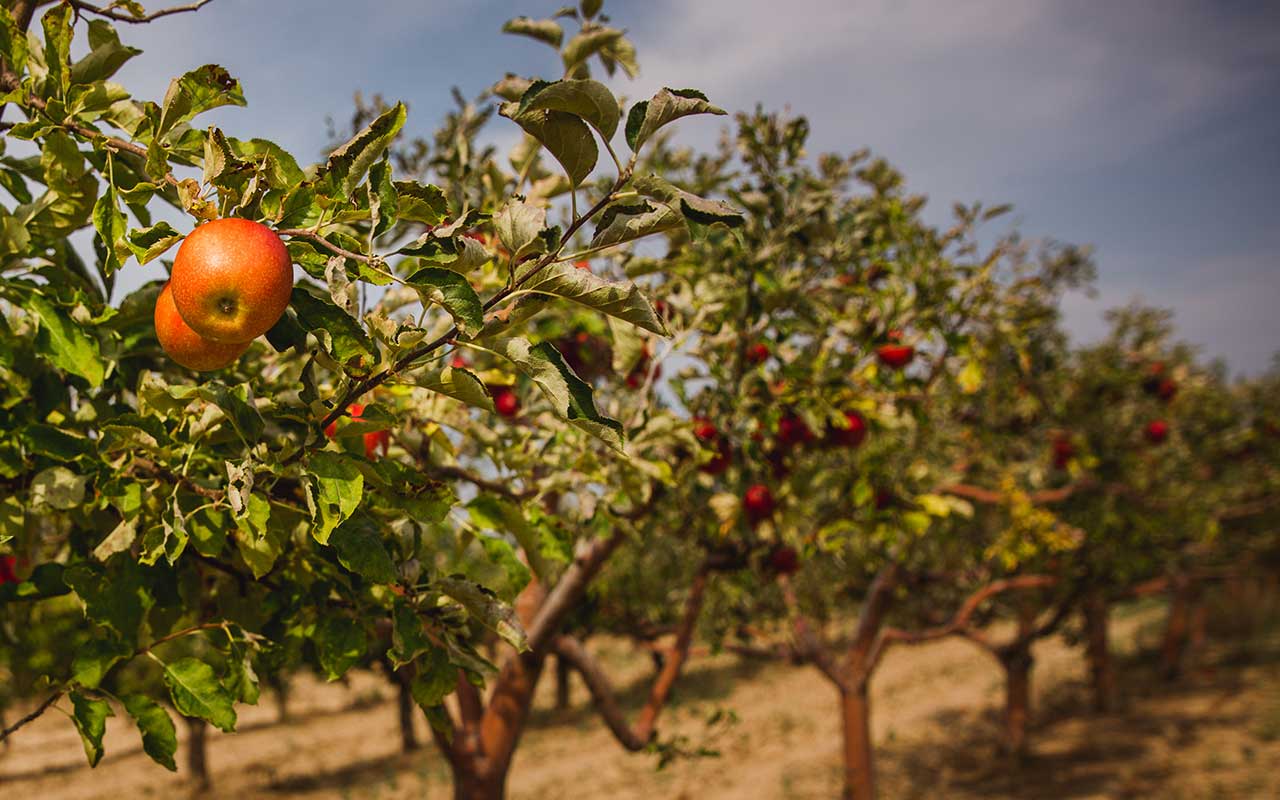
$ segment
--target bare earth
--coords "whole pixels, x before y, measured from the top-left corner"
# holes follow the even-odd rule
[[[874,681],[874,721],[882,794],[885,798],[1169,798],[1280,798],[1280,643],[1274,639],[1212,648],[1198,668],[1177,684],[1164,684],[1134,651],[1153,642],[1164,612],[1149,608],[1119,615],[1112,629],[1126,698],[1121,712],[1096,716],[1085,711],[1081,654],[1058,638],[1040,643],[1036,649],[1037,724],[1033,727],[1034,756],[1025,767],[1010,767],[997,753],[1001,674],[993,661],[963,640],[892,650]],[[590,711],[585,689],[575,682],[573,710],[551,710],[549,678],[515,764],[508,793],[515,800],[565,798],[738,800],[742,798],[831,798],[839,795],[839,730],[834,691],[811,669],[708,656],[694,659],[660,728],[664,739],[682,735],[685,749],[716,748],[722,756],[678,760],[659,772],[655,756],[624,753]],[[424,799],[451,797],[447,768],[429,744],[416,754],[401,755],[391,687],[377,675],[360,674],[346,686],[301,682],[290,699],[291,721],[278,725],[273,703],[242,709],[238,734],[209,734],[209,758],[215,789],[196,794],[177,776],[155,766],[142,754],[136,730],[122,713],[109,721],[104,760],[95,771],[86,767],[79,739],[63,714],[50,713],[15,736],[11,748],[0,751],[0,798],[92,799],[146,797]],[[649,677],[648,661],[617,641],[596,648],[618,675],[629,703],[639,704]],[[737,724],[707,728],[706,719],[719,708],[736,713]],[[420,719],[419,737],[427,743],[425,724]]]

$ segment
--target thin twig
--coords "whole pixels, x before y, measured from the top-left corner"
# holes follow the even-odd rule
[[[104,8],[95,6],[82,0],[69,0],[71,6],[80,12],[90,13],[122,22],[134,24],[146,23],[168,15],[196,11],[213,0],[199,0],[190,4],[162,9],[140,17],[118,11],[112,8]]]

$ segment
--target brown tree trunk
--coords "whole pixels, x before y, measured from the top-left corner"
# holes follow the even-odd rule
[[[863,683],[851,691],[840,690],[841,702],[845,776],[842,800],[875,800],[875,784],[873,749],[870,727],[870,707],[867,686]]]
[[[1170,582],[1171,592],[1169,611],[1161,647],[1161,663],[1162,671],[1166,679],[1175,679],[1181,675],[1192,630],[1195,598],[1191,579],[1187,575],[1179,574],[1173,576]]]
[[[452,772],[455,800],[502,800],[505,796],[505,772],[497,773],[476,769],[474,763],[468,763],[461,769],[454,767]]]
[[[1116,681],[1109,646],[1109,604],[1104,594],[1099,590],[1092,590],[1084,597],[1083,608],[1086,644],[1086,655],[1093,698],[1093,706],[1096,711],[1104,712],[1113,709],[1116,697]]]
[[[207,789],[211,784],[208,768],[206,753],[206,742],[207,724],[201,719],[196,718],[184,717],[188,730],[187,753],[187,762],[188,780],[199,789]]]
[[[415,731],[414,724],[417,706],[411,691],[412,678],[406,668],[402,667],[394,672],[398,690],[398,709],[399,723],[403,752],[408,753],[417,750],[419,746]]]
[[[1014,647],[998,657],[1005,672],[1006,684],[1006,698],[1004,718],[1005,730],[1005,750],[1016,760],[1024,760],[1028,751],[1027,729],[1030,715],[1030,677],[1033,659],[1028,645]]]
[[[565,663],[563,659],[557,658],[556,663],[555,709],[561,711],[569,709],[571,702],[571,670],[569,665]]]

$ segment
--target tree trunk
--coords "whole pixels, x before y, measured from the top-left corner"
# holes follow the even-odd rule
[[[399,723],[403,752],[408,753],[417,750],[419,746],[415,731],[414,724],[417,706],[411,691],[412,678],[406,668],[402,667],[394,672],[398,690],[398,707]]]
[[[455,800],[503,800],[505,796],[505,773],[495,774],[491,772],[486,773],[474,768],[473,761],[466,764],[454,766],[452,772]]]
[[[1089,667],[1090,684],[1093,696],[1093,706],[1096,711],[1104,712],[1113,709],[1116,697],[1116,681],[1109,646],[1109,604],[1101,591],[1093,590],[1086,595],[1083,605],[1086,646],[1086,657]]]
[[[1171,578],[1171,594],[1168,616],[1161,647],[1161,662],[1162,672],[1166,679],[1175,679],[1181,675],[1191,633],[1194,599],[1190,578],[1179,573]]]
[[[196,718],[184,717],[188,730],[187,753],[187,768],[189,781],[199,789],[207,789],[211,784],[206,755],[206,742],[207,724],[201,719]]]
[[[289,721],[288,701],[289,693],[289,688],[288,679],[281,675],[276,675],[268,680],[269,685],[272,689],[276,699],[277,721],[278,724],[283,724]]]
[[[571,667],[558,657],[556,663],[556,674],[555,709],[561,711],[569,709],[571,704]]]
[[[842,800],[875,800],[874,764],[870,726],[870,707],[867,687],[865,682],[852,691],[840,691],[842,713],[845,775]]]
[[[1026,757],[1028,750],[1027,730],[1030,712],[1030,676],[1033,660],[1028,645],[1015,648],[1000,656],[1000,662],[1005,672],[1006,682],[1006,700],[1004,717],[1005,731],[1005,750],[1016,760],[1022,760]]]

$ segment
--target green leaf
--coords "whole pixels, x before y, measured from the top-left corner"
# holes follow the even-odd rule
[[[122,45],[114,29],[108,21],[100,19],[93,19],[88,22],[88,36],[90,52],[72,66],[70,75],[72,84],[88,84],[108,79],[125,63],[143,51],[135,48]]]
[[[44,95],[47,98],[64,96],[69,85],[71,72],[70,61],[70,48],[73,35],[72,19],[73,7],[68,3],[62,3],[46,12],[41,19],[45,40],[44,58],[48,71],[45,83]]]
[[[185,657],[165,665],[162,678],[168,688],[175,708],[185,716],[203,719],[224,732],[235,731],[236,717],[232,696],[218,680],[212,667],[204,662],[192,657]]]
[[[547,341],[534,346],[522,338],[514,337],[494,343],[494,350],[508,359],[540,388],[557,416],[598,438],[622,452],[624,440],[623,426],[617,421],[601,415],[595,406],[592,387],[580,379],[568,366],[559,352]]]
[[[650,101],[641,101],[633,106],[628,116],[626,127],[626,139],[633,152],[638,151],[643,144],[662,127],[681,117],[700,114],[726,115],[724,110],[710,104],[705,95],[694,89],[675,90],[663,87]]]
[[[439,706],[449,694],[453,692],[457,683],[457,670],[450,664],[446,651],[440,648],[432,648],[415,662],[415,673],[411,686],[411,693],[416,703],[425,710]]]
[[[88,454],[93,450],[91,441],[81,436],[70,433],[50,425],[35,424],[22,427],[17,435],[28,453],[47,457],[58,461],[69,462]]]
[[[363,476],[356,463],[348,456],[328,451],[318,451],[311,454],[307,462],[306,474],[309,479],[307,498],[313,517],[318,517],[318,523],[311,533],[320,544],[328,544],[330,535],[338,525],[350,518],[358,507],[363,496]]]
[[[541,544],[541,533],[530,524],[517,504],[491,494],[480,494],[468,503],[466,507],[471,518],[478,526],[501,533],[509,533],[514,537],[528,558],[530,567],[540,580],[546,581],[551,579],[550,569]]]
[[[442,577],[436,581],[437,588],[444,594],[462,604],[477,621],[496,633],[520,652],[528,649],[526,635],[511,606],[501,602],[490,592],[473,582],[453,577]]]
[[[419,654],[432,650],[432,644],[426,635],[421,618],[415,610],[402,600],[397,600],[393,614],[392,646],[387,654],[396,668],[413,661]]]
[[[504,78],[491,87],[491,91],[496,95],[508,101],[518,101],[533,83],[531,80],[518,76],[513,73],[507,73]]]
[[[121,697],[125,709],[134,720],[140,730],[144,752],[154,761],[171,771],[176,771],[175,756],[177,749],[177,740],[175,726],[169,714],[165,708],[147,696],[139,694],[129,694]]]
[[[41,323],[36,339],[37,348],[54,366],[84,378],[94,389],[101,384],[105,374],[105,366],[100,354],[98,342],[42,295],[33,293],[27,298],[26,307],[39,316]]]
[[[563,36],[563,29],[558,23],[550,19],[535,20],[524,16],[508,20],[502,27],[503,32],[526,36],[530,37],[547,44],[554,48],[559,49]]]
[[[539,110],[557,110],[579,117],[596,129],[607,142],[612,138],[617,129],[621,113],[617,100],[607,87],[597,81],[568,79],[554,82],[535,81],[521,97],[517,114],[522,115]]]
[[[472,372],[461,368],[444,367],[436,370],[421,370],[414,373],[414,381],[420,386],[489,412],[494,411],[492,399],[482,382]]]
[[[395,181],[394,184],[397,195],[400,219],[434,225],[441,221],[448,212],[447,202],[442,190],[433,185],[425,185],[412,181]]]
[[[300,284],[294,287],[291,299],[291,305],[302,328],[316,336],[324,350],[340,364],[349,368],[363,367],[366,372],[374,360],[375,346],[363,328],[345,312],[332,303],[327,297],[322,299],[308,287]]]
[[[679,188],[660,177],[652,174],[635,178],[633,184],[636,190],[642,194],[661,201],[680,213],[687,220],[703,225],[722,223],[730,227],[739,227],[745,223],[745,217],[731,206],[724,202],[702,198]]]
[[[112,555],[129,549],[137,538],[138,517],[123,519],[93,550],[93,558],[103,562],[107,561]]]
[[[446,309],[464,336],[472,336],[483,327],[483,307],[478,295],[463,275],[447,269],[428,267],[415,272],[404,282],[417,291],[424,304],[434,303]]]
[[[610,282],[586,270],[578,269],[568,262],[547,265],[522,285],[525,290],[565,298],[602,313],[625,321],[661,336],[670,336],[669,332],[646,297],[635,284]]]
[[[27,36],[20,30],[7,5],[0,5],[0,55],[15,74],[21,75],[27,64],[28,54]]]
[[[99,763],[104,753],[103,746],[106,718],[115,715],[106,700],[98,698],[91,698],[73,690],[70,695],[73,707],[72,719],[81,739],[90,766],[94,767]]]
[[[87,477],[78,475],[63,467],[52,467],[38,473],[32,481],[30,495],[32,505],[38,507],[43,505],[56,509],[66,511],[78,508],[83,504],[86,490]]]
[[[72,679],[84,687],[90,689],[96,689],[113,665],[132,655],[133,649],[112,635],[88,640],[76,651],[72,664]]]
[[[552,110],[533,111],[520,115],[516,103],[508,103],[501,106],[500,113],[513,120],[545,147],[563,167],[572,185],[579,186],[594,168],[598,157],[598,149],[590,128],[577,116],[565,112]]]
[[[328,680],[333,681],[339,679],[352,667],[363,659],[367,652],[367,639],[363,626],[355,620],[348,617],[326,614],[317,624],[313,635],[318,661]]]
[[[405,122],[406,110],[402,103],[398,103],[384,112],[353,138],[330,154],[325,167],[324,176],[330,187],[340,198],[349,198],[373,165],[384,153]]]
[[[347,569],[374,583],[385,584],[394,583],[396,579],[395,565],[382,540],[381,531],[376,521],[368,514],[356,514],[332,531],[329,542],[336,550],[339,562]]]
[[[566,74],[574,73],[576,68],[590,57],[622,38],[624,32],[618,29],[606,27],[596,27],[589,30],[585,30],[575,35],[565,46],[562,53]]]
[[[245,102],[239,82],[219,65],[207,64],[191,71],[171,81],[161,108],[161,113],[154,137],[156,144],[178,124],[188,121],[197,115],[211,109],[227,105],[245,106]]]
[[[264,497],[255,493],[249,494],[245,502],[245,513],[237,522],[240,533],[235,540],[238,551],[257,579],[270,571],[283,551],[288,539],[288,532],[281,524],[273,523],[271,503]]]
[[[546,248],[546,241],[541,235],[546,226],[546,209],[536,205],[513,199],[506,204],[493,218],[494,227],[500,241],[511,254],[513,259],[518,262],[527,256],[545,252]]]
[[[128,234],[126,242],[140,264],[146,264],[163,254],[183,239],[182,235],[171,227],[168,222],[161,221],[147,228],[131,230]]]
[[[233,529],[233,521],[225,510],[205,508],[197,511],[188,519],[187,525],[190,542],[194,549],[202,555],[213,558],[220,555],[226,542],[228,532]],[[241,545],[242,556],[245,551]]]
[[[615,203],[606,208],[599,219],[591,243],[592,248],[604,247],[624,243],[679,227],[683,224],[680,215],[666,206],[655,205],[647,201],[629,203]]]
[[[398,192],[392,180],[389,158],[385,156],[370,169],[368,185],[368,198],[371,221],[370,240],[383,234],[395,224],[398,214]]]
[[[119,208],[114,184],[108,181],[103,192],[96,201],[92,214],[93,225],[98,234],[103,258],[101,266],[104,275],[111,276],[122,266],[116,245],[123,243],[127,246],[126,234],[128,230],[128,222]]]
[[[85,608],[85,613],[92,621],[115,630],[125,642],[134,642],[146,610],[154,603],[143,584],[141,569],[136,563],[125,558],[118,558],[113,565],[115,569],[108,573],[103,567],[82,562],[67,568],[62,575],[62,581],[79,597]]]

